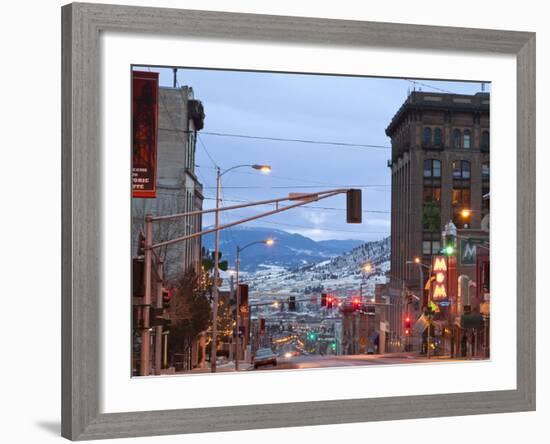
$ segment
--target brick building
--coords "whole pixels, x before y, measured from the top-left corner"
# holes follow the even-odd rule
[[[456,227],[459,238],[458,246],[464,245],[459,241],[472,237],[488,241],[488,231],[482,229],[482,221],[489,211],[488,200],[482,198],[489,193],[490,96],[487,92],[469,95],[423,92],[415,91],[410,94],[395,115],[386,130],[387,136],[391,138],[392,156],[387,165],[391,168],[392,180],[391,256],[390,288],[413,291],[425,302],[419,283],[420,266],[411,262],[417,257],[422,259],[424,278],[427,278],[432,256],[439,253],[442,247],[441,236],[444,226],[451,220]],[[462,260],[458,250],[456,275],[467,274],[475,281],[475,259],[471,264]],[[451,296],[456,301],[456,282],[451,282],[450,287]],[[422,303],[417,303],[412,306],[414,315],[419,315]]]

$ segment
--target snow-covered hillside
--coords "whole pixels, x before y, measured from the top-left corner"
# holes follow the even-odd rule
[[[364,295],[373,294],[375,283],[386,283],[385,273],[389,270],[390,262],[390,242],[389,237],[380,241],[364,243],[348,252],[327,260],[314,264],[288,269],[283,267],[267,265],[258,271],[251,273],[243,273],[241,280],[248,283],[252,293],[294,293],[304,295],[326,291],[342,296],[349,296],[357,293],[362,282]],[[368,262],[374,267],[370,273],[363,273],[362,266]]]

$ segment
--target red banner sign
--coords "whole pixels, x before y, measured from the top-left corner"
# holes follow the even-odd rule
[[[132,196],[140,198],[156,198],[156,177],[158,130],[158,77],[159,73],[132,71],[132,133],[133,137],[132,144]]]

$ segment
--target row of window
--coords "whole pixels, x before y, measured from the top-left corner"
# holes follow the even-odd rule
[[[471,200],[471,194],[469,186],[464,188],[453,188],[452,193],[452,205],[456,206],[465,207],[469,207]],[[438,205],[441,201],[441,188],[436,186],[425,186],[423,189],[423,199],[424,203],[436,202]]]
[[[470,149],[472,145],[472,140],[471,131],[467,129],[463,131],[459,129],[454,129],[452,133],[451,144],[453,148],[458,149],[462,148],[465,149]],[[433,146],[440,147],[443,145],[442,134],[442,129],[438,127],[433,129],[430,127],[425,127],[423,134],[423,146]],[[489,131],[482,131],[480,146],[482,150],[489,150],[490,138]]]
[[[453,179],[470,179],[471,175],[471,162],[463,160],[459,160],[457,161],[453,161],[452,165],[453,169]],[[424,162],[424,178],[441,178],[441,161],[436,159],[426,159]],[[489,163],[482,163],[482,180],[489,180],[490,172]]]

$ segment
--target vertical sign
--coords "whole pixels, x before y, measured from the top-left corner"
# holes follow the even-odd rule
[[[434,275],[434,280],[432,286],[433,290],[432,295],[432,299],[435,301],[441,301],[447,299],[446,283],[447,277],[447,259],[443,256],[434,256],[433,261],[432,268]]]
[[[158,73],[133,71],[132,76],[132,197],[145,198],[156,198],[156,177],[158,130]]]

